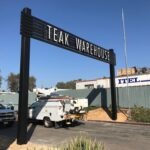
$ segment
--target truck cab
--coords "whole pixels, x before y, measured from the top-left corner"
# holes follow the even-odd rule
[[[7,108],[1,104],[0,105],[0,124],[2,124],[8,126],[12,126],[14,123],[16,119],[15,112],[16,111]]]

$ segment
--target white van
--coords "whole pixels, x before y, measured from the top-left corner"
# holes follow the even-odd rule
[[[45,127],[52,127],[54,124],[56,128],[59,125],[57,124],[68,123],[72,123],[75,119],[79,118],[79,117],[82,112],[83,115],[83,111],[82,110],[86,107],[84,107],[80,105],[79,109],[76,103],[78,102],[74,101],[70,100],[70,99],[51,98],[49,99],[41,99],[32,104],[29,108],[29,113],[28,115],[29,119],[43,121]],[[75,105],[76,107],[73,106]],[[72,111],[75,110],[77,111]],[[87,103],[87,101],[85,102]],[[87,106],[87,104],[85,105]]]

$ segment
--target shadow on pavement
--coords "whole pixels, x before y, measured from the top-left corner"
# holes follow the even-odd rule
[[[0,150],[4,150],[8,149],[11,144],[17,139],[17,123],[16,121],[12,127],[7,127],[6,125],[0,124]],[[36,127],[36,125],[34,124],[29,124],[27,134],[27,138],[26,143],[30,140]]]
[[[85,123],[78,121],[74,121],[73,123],[68,125],[66,124],[60,127],[61,128],[68,129],[68,130],[75,127],[82,125],[86,124]]]
[[[31,123],[28,125],[27,138],[27,142],[30,141],[31,138],[33,134],[36,127],[36,124],[35,123]]]
[[[13,144],[17,137],[17,123],[16,121],[12,127],[7,127],[3,125],[0,125],[0,150],[5,150],[9,148],[11,144]],[[35,130],[37,126],[35,123],[29,123],[28,125],[27,136],[26,143],[31,140],[31,136],[32,137]],[[75,121],[73,124],[60,126],[59,128],[63,128],[68,130],[75,127],[82,125],[84,125],[84,123],[79,121]],[[37,125],[41,124],[42,126],[44,125],[40,123]]]
[[[16,140],[17,130],[17,124],[16,121],[12,127],[7,127],[6,125],[0,124],[0,150],[5,150]]]

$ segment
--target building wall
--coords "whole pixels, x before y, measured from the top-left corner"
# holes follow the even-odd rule
[[[85,81],[77,82],[76,85],[76,89],[87,89],[89,88],[85,85],[93,85],[95,89],[96,87],[97,89],[97,80],[92,80],[90,81]]]
[[[109,88],[110,86],[110,79],[108,78],[103,79],[97,80],[97,85],[98,89],[99,87],[104,88]]]
[[[128,79],[128,86],[141,86],[150,85],[150,74],[147,74],[143,75],[139,75],[129,76]],[[116,87],[126,87],[127,85],[127,77],[117,77],[116,80]]]
[[[141,86],[150,85],[150,74],[145,74],[141,75],[133,75],[128,77],[128,81],[126,76],[120,77],[116,77],[115,81],[116,83],[116,87],[126,87],[127,85],[127,80],[128,82],[128,86]],[[76,89],[86,89],[86,85],[88,85],[93,84],[94,86],[94,88],[100,88],[98,87],[106,88],[110,88],[110,80],[111,79],[107,78],[102,79],[104,78],[100,79],[93,80],[89,81],[91,80],[87,81],[81,81],[76,83]]]

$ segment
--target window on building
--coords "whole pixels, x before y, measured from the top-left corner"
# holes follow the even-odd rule
[[[86,87],[84,88],[91,89],[89,88],[94,88],[94,84],[88,84],[84,86]]]

